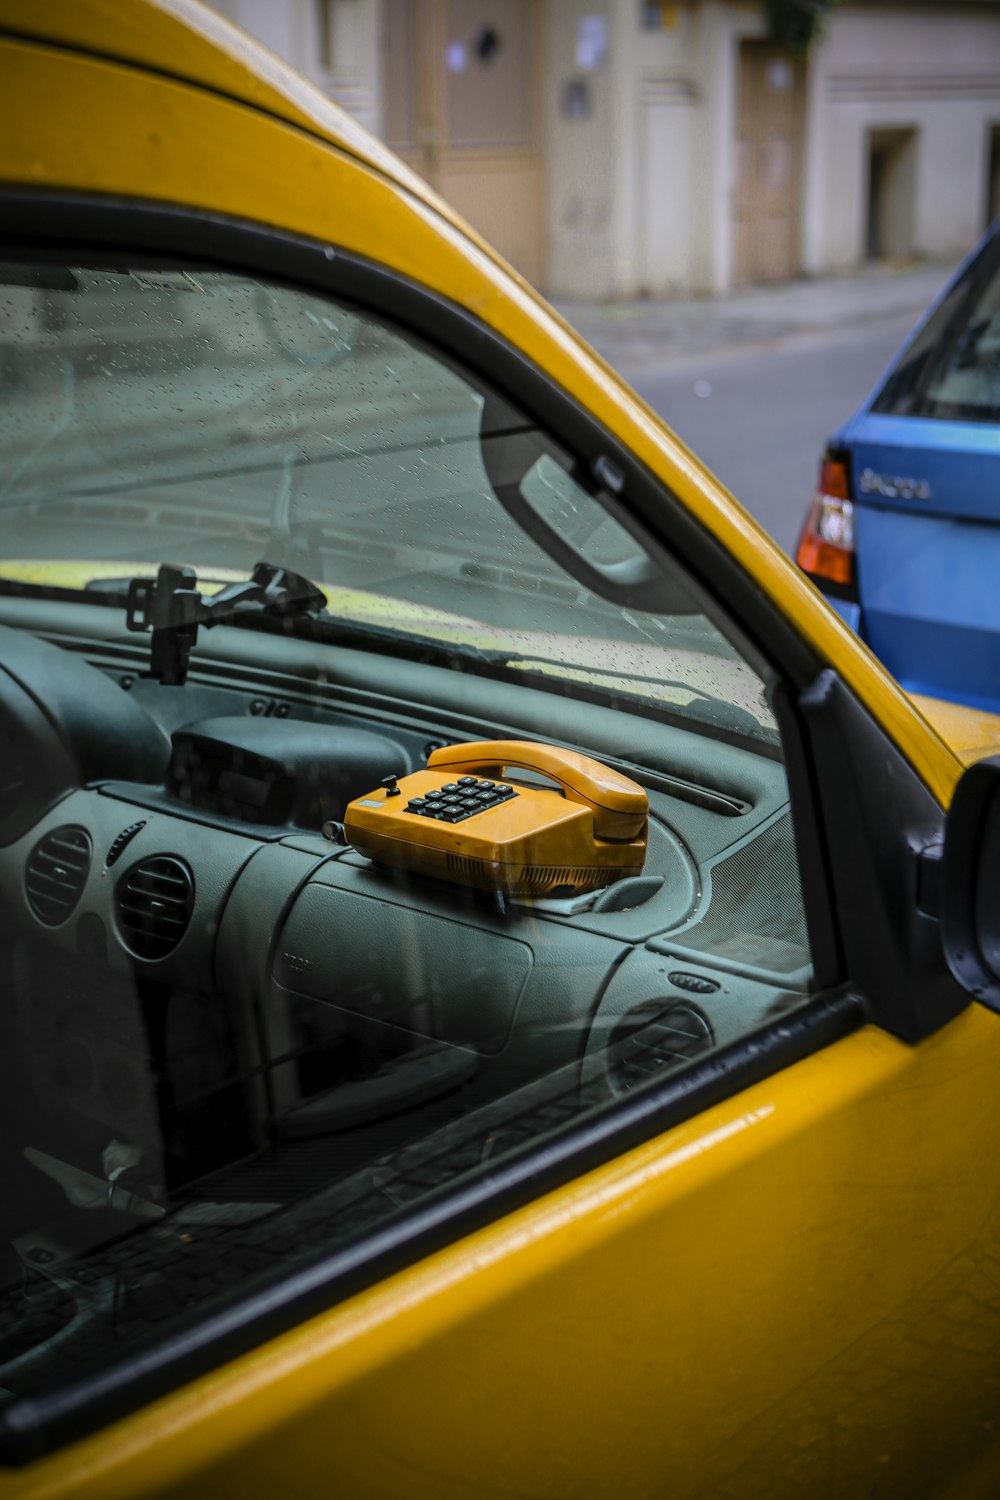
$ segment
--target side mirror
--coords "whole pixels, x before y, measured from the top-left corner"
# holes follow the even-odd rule
[[[1000,1014],[1000,756],[995,756],[969,766],[959,782],[946,818],[941,898],[942,938],[946,960],[955,978],[976,999]]]

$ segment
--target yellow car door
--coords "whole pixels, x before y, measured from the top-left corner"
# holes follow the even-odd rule
[[[996,1491],[998,1116],[995,767],[962,769],[903,694],[710,475],[536,297],[384,150],[220,20],[190,4],[23,6],[0,2],[3,380],[0,593],[0,836],[6,1204],[0,1219],[0,1496],[583,1496],[988,1495]]]

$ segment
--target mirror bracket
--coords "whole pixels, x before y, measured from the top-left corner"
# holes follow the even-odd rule
[[[941,912],[941,894],[944,844],[938,840],[920,850],[917,856],[917,907],[922,914],[936,920],[940,920]]]

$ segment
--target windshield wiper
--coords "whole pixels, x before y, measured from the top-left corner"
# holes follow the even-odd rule
[[[136,578],[129,581],[126,603],[126,626],[130,631],[152,631],[149,676],[167,685],[182,685],[186,680],[191,651],[197,641],[200,625],[210,627],[252,612],[278,617],[326,612],[326,596],[306,578],[290,570],[263,561],[255,564],[250,579],[232,584],[207,598],[200,593],[194,569],[161,563],[156,579]]]
[[[361,649],[376,650],[387,648],[395,654],[436,662],[454,669],[479,668],[486,674],[516,681],[536,671],[541,676],[545,668],[561,674],[583,692],[589,691],[605,703],[617,692],[632,697],[648,711],[672,717],[693,718],[739,737],[768,735],[769,729],[749,710],[680,679],[637,673],[618,668],[576,663],[508,648],[491,648],[339,618],[331,618],[322,624],[323,636]],[[641,693],[641,686],[679,690],[690,694],[689,704]]]
[[[614,667],[604,667],[591,663],[578,663],[545,656],[503,649],[462,648],[466,654],[472,655],[476,661],[499,667],[513,674],[524,674],[549,668],[573,681],[586,682],[599,679],[607,692],[619,687],[622,692],[632,691],[648,700],[652,695],[639,694],[639,685],[685,691],[690,695],[690,704],[684,704],[662,699],[664,705],[682,713],[692,713],[691,704],[697,703],[697,716],[706,722],[742,733],[759,733],[762,726],[752,711],[703,690],[689,682],[678,679],[638,673]]]

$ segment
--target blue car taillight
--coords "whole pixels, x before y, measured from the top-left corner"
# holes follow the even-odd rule
[[[850,490],[850,475],[846,457],[828,453],[821,462],[819,480],[800,536],[796,554],[797,565],[829,591],[842,598],[857,599],[857,585],[854,528],[854,505]]]

